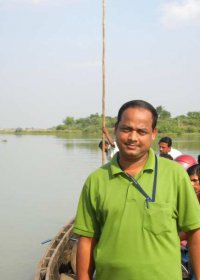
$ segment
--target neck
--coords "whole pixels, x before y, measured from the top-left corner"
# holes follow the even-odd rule
[[[119,164],[123,171],[127,173],[132,176],[134,176],[140,172],[143,168],[145,165],[148,158],[148,153],[146,153],[146,154],[139,158],[133,159],[124,159],[119,153]]]

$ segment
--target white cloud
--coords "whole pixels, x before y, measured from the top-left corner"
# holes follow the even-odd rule
[[[162,15],[161,16],[161,20],[162,24],[166,27],[179,27],[187,25],[200,25],[200,0],[175,0],[164,4],[161,10]]]

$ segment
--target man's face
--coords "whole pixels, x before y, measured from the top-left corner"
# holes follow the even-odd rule
[[[134,161],[141,158],[146,155],[152,143],[155,138],[157,130],[156,129],[152,130],[152,116],[151,112],[146,109],[140,108],[128,108],[122,113],[121,119],[119,123],[115,128],[116,141],[120,152],[120,158],[126,161]]]
[[[159,144],[159,148],[160,152],[165,153],[166,154],[170,152],[171,148],[172,147],[169,147],[167,143],[161,142]]]
[[[108,148],[109,146],[106,142],[105,144],[105,153],[108,153]]]
[[[104,152],[107,153],[108,153],[109,144],[105,143],[104,146]],[[101,150],[103,150],[103,143],[101,143],[101,147],[100,145]]]
[[[199,180],[198,175],[194,174],[192,175],[190,175],[190,179],[194,189],[196,193],[199,193],[200,191],[200,184]]]

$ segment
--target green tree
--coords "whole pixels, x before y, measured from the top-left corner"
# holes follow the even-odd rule
[[[75,124],[75,121],[73,117],[69,117],[69,116],[65,118],[63,122],[65,125],[70,126],[71,126]]]
[[[171,117],[171,113],[165,110],[163,106],[157,106],[156,109],[158,113],[159,118],[158,125],[158,131],[161,133],[175,133],[179,134],[184,133],[200,133],[200,112],[188,112],[187,115],[181,115],[174,118]],[[90,133],[95,133],[101,135],[102,129],[102,116],[97,113],[84,118],[75,119],[72,117],[67,116],[63,122],[64,123],[59,125],[55,128],[58,130],[71,131],[76,131]],[[115,123],[117,118],[115,117],[106,116],[106,126],[112,135]]]
[[[200,121],[200,112],[188,112],[187,115],[189,118],[195,119]]]
[[[166,110],[165,110],[163,106],[159,106],[155,108],[157,109],[156,110],[158,114],[158,117],[161,119],[167,119],[171,118],[171,113]]]

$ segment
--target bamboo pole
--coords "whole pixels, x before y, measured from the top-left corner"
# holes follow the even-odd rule
[[[102,0],[102,143],[103,141],[102,150],[102,164],[106,163],[105,162],[105,154],[104,149],[105,151],[105,136],[103,132],[103,127],[105,127],[105,104],[106,86],[106,81],[105,72],[106,68],[105,61],[105,1],[107,0]]]

